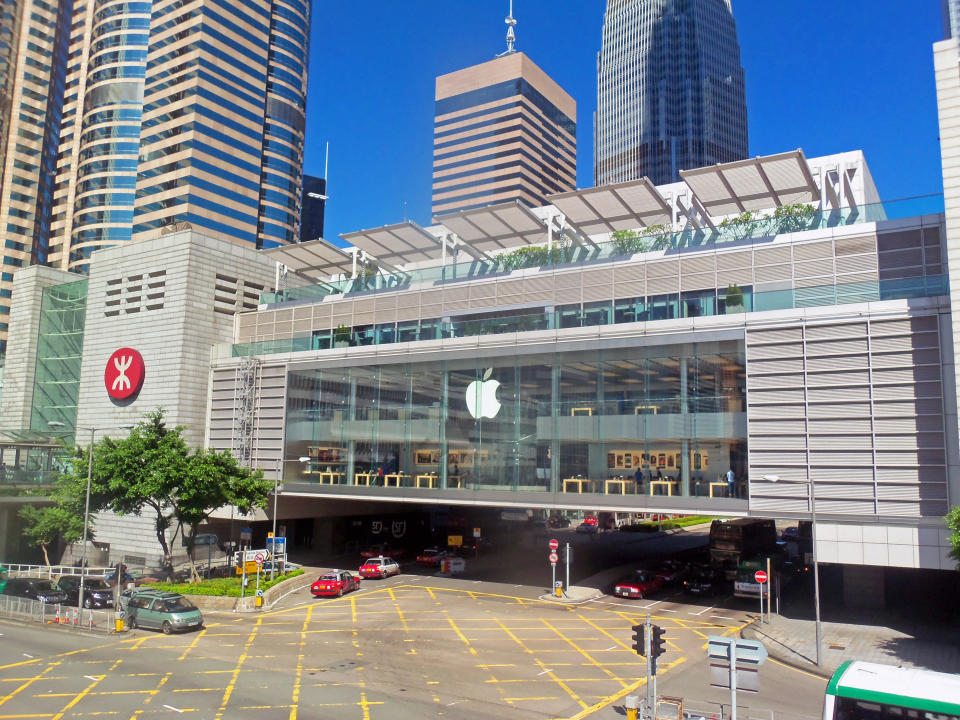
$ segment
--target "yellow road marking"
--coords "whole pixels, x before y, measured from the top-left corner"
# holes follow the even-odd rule
[[[53,669],[61,663],[59,661],[51,664],[44,670],[32,678],[26,681],[7,695],[3,697],[0,697],[0,706],[1,706],[34,683],[40,680]]]
[[[217,714],[214,720],[220,720],[223,716],[230,698],[234,690],[243,664],[247,658],[249,649],[254,641],[262,625],[263,616],[258,616],[256,624],[249,635],[245,646],[235,666],[229,683],[224,692],[220,706]]]
[[[178,659],[178,661],[183,661],[187,656],[192,649],[196,646],[199,641],[207,632],[206,627],[198,633],[191,644],[185,649],[183,653]]]
[[[470,642],[462,632],[452,618],[447,614],[447,619],[450,625],[463,642],[467,647],[471,653],[471,654],[476,655],[477,651],[471,646]]]
[[[626,687],[627,683],[601,664],[586,651],[557,629],[550,624],[547,620],[542,618],[541,621],[544,625],[556,633],[562,639],[586,658],[590,664],[602,670],[610,678],[615,680],[621,684],[621,686]]]
[[[298,649],[297,665],[295,671],[294,684],[290,709],[289,720],[296,720],[302,682],[304,652],[307,636],[306,630],[311,620],[313,611],[312,605],[307,612],[301,630],[301,637]]]
[[[811,677],[826,683],[828,682],[827,678],[807,671],[782,662],[774,658],[768,656],[767,660],[782,667]]]
[[[39,663],[41,659],[35,658],[30,660],[13,663],[6,665],[0,666],[0,670],[26,665]]]
[[[57,714],[52,717],[52,720],[61,720],[68,711],[76,705],[86,696],[101,682],[102,682],[105,676],[101,674],[82,691],[78,694]]]
[[[389,588],[389,594],[394,603],[394,606],[401,622],[403,629],[405,633],[410,632],[405,618],[403,612],[400,607],[395,594],[393,588]]]

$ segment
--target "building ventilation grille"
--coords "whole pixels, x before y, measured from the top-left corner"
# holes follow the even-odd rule
[[[214,302],[214,312],[231,316],[238,312],[254,310],[258,307],[260,295],[264,289],[264,285],[228,276],[218,273],[216,276]]]
[[[166,270],[158,270],[153,272],[119,277],[108,280],[106,284],[105,297],[104,315],[108,317],[158,310],[164,307]]]

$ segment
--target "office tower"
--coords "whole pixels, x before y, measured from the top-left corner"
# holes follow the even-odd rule
[[[944,39],[958,36],[960,20],[960,0],[941,0],[944,31]]]
[[[563,89],[525,55],[514,51],[513,16],[508,17],[508,49],[506,53],[490,61],[436,78],[432,214],[437,215],[517,199],[529,206],[543,205],[545,196],[574,189],[576,172],[576,103]]]
[[[54,176],[57,159],[71,17],[71,0],[0,0],[0,237],[2,241],[2,269],[0,273],[0,353],[5,352],[13,274],[18,267],[48,262],[48,245]]]
[[[601,51],[598,56],[598,101],[595,119],[595,185],[601,185],[648,176],[656,185],[679,181],[679,171],[746,158],[748,154],[747,119],[743,71],[741,67],[735,22],[729,0],[608,0],[604,21]]]
[[[249,0],[241,4],[225,0],[118,2],[104,8],[100,0],[75,0],[61,144],[61,160],[57,169],[50,263],[64,270],[86,271],[90,253],[99,248],[154,236],[160,232],[189,226],[202,233],[261,248],[296,242],[298,238],[311,0]]]
[[[327,200],[326,189],[326,179],[303,174],[302,208],[299,241],[304,242],[323,237],[324,228],[325,204]]]

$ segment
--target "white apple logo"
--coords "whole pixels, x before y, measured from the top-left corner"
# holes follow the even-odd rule
[[[501,403],[497,400],[496,393],[500,386],[498,381],[489,379],[492,373],[492,367],[485,372],[482,382],[475,380],[468,385],[465,398],[468,411],[474,419],[485,417],[493,419],[501,410]]]

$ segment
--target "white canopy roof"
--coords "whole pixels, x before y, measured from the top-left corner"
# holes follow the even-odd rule
[[[528,208],[518,201],[495,205],[438,216],[435,221],[445,226],[467,244],[480,251],[489,251],[516,247],[546,241],[547,225]]]
[[[321,238],[307,242],[273,248],[262,252],[273,260],[284,265],[290,270],[299,274],[305,273],[326,276],[338,274],[352,275],[354,264],[354,257],[352,253]]]
[[[669,226],[672,220],[671,209],[649,179],[645,177],[638,180],[557,194],[547,197],[547,201],[557,207],[573,225],[586,235],[593,235],[621,230],[629,230],[659,224]]]
[[[820,194],[802,150],[798,150],[690,170],[681,170],[680,175],[709,213],[713,216],[721,216],[748,211],[766,209],[787,204],[818,202]]]
[[[345,241],[354,245],[376,259],[385,263],[401,265],[414,262],[437,259],[441,251],[440,239],[436,237],[414,222],[410,221],[403,223],[349,233],[339,236]]]

